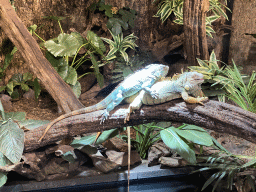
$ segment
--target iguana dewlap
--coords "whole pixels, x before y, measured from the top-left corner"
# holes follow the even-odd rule
[[[129,103],[131,103],[128,109],[127,115],[125,121],[129,121],[130,115],[131,112],[140,108],[143,104],[147,105],[151,105],[163,103],[171,100],[179,98],[183,98],[186,102],[191,103],[199,103],[203,105],[202,101],[204,101],[208,99],[207,97],[203,97],[204,95],[201,89],[201,84],[203,83],[204,79],[203,80],[203,75],[197,72],[187,72],[180,75],[180,77],[176,80],[171,80],[166,78],[166,80],[160,81],[155,83],[151,88],[151,90],[157,92],[158,94],[158,98],[154,98],[152,97],[143,90],[139,92],[139,94],[126,99],[125,101]],[[188,96],[191,95],[195,97]]]
[[[143,90],[154,98],[157,98],[158,94],[154,91],[151,90],[151,86],[157,81],[161,78],[166,76],[168,72],[169,68],[168,66],[160,64],[151,64],[140,70],[139,70],[125,78],[123,82],[122,82],[104,99],[100,102],[95,105],[77,110],[63,115],[59,117],[48,125],[43,135],[39,140],[40,141],[42,140],[46,133],[52,125],[61,120],[71,116],[87,113],[99,110],[105,109],[102,118],[101,123],[108,117],[110,111],[114,109],[118,105],[127,97],[129,97],[137,93],[142,90]]]

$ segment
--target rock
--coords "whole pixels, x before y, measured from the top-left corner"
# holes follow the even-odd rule
[[[109,150],[113,150],[123,152],[128,152],[128,144],[122,140],[123,139],[116,137],[114,137],[110,139],[103,143],[102,145]]]
[[[95,154],[93,154],[89,155],[93,162],[93,165],[100,171],[104,173],[107,173],[115,170],[120,167],[120,165],[106,158],[99,153]]]
[[[0,99],[2,104],[5,111],[11,111],[13,108],[11,100],[11,97],[5,94],[0,94]]]
[[[29,89],[29,91],[25,92],[23,95],[24,98],[30,100],[35,100],[35,93],[33,89]]]
[[[149,148],[148,159],[148,165],[149,167],[155,165],[159,163],[159,161],[158,161],[160,157],[165,156],[172,154],[172,150],[162,142],[158,142],[158,143],[152,145],[150,149]]]
[[[189,163],[187,161],[180,157],[161,157],[160,156],[159,161],[161,164],[162,165],[172,167],[178,167],[185,166]]]
[[[126,166],[128,166],[128,153],[126,152],[117,152],[113,150],[108,150],[107,149],[106,154],[108,157],[108,159],[117,164],[123,167]],[[141,157],[140,157],[138,152],[136,151],[131,151],[131,156],[130,165],[132,165],[137,164],[142,162]]]

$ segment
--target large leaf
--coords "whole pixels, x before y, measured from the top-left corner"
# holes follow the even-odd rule
[[[92,31],[88,31],[87,35],[86,37],[88,41],[91,45],[92,47],[93,45],[94,49],[102,55],[106,50],[106,48],[101,38],[93,32]]]
[[[106,26],[107,24],[108,29],[110,29],[114,35],[118,35],[118,34],[122,33],[122,26],[124,30],[127,30],[128,28],[128,23],[122,20],[123,19],[115,18],[110,18],[107,23]]]
[[[71,56],[75,55],[78,49],[83,43],[84,42],[80,42],[76,37],[71,34],[69,34],[61,33],[57,38],[57,40],[56,41],[50,40],[46,41],[44,44],[48,51],[54,55],[56,57]]]
[[[38,99],[39,96],[41,91],[41,86],[40,86],[38,78],[35,78],[33,82],[34,90],[35,94],[35,98]]]
[[[212,138],[205,130],[200,127],[193,125],[187,125],[179,129],[174,130],[181,136],[188,140],[192,141],[194,143],[201,145],[209,146],[213,145]]]
[[[5,113],[6,120],[7,119],[11,118],[13,121],[24,121],[26,116],[26,113],[24,112],[7,112],[9,113]]]
[[[49,123],[51,121],[45,120],[37,120],[30,119],[26,120],[20,121],[18,123],[20,127],[25,127],[27,129],[32,130],[41,126]]]
[[[81,85],[78,80],[75,84],[76,85],[70,85],[70,86],[77,98],[79,98],[81,94]]]
[[[3,122],[0,128],[0,152],[2,152],[12,163],[16,163],[20,161],[23,152],[24,146],[24,134],[23,130],[19,128],[19,126],[15,123],[14,123],[12,119],[8,119],[7,121]]]
[[[197,163],[196,162],[195,152],[182,140],[176,132],[176,128],[174,127],[170,127],[159,132],[164,143],[169,147],[174,150],[182,157],[189,162],[193,164]]]
[[[68,84],[75,85],[77,81],[77,74],[76,70],[72,67],[68,65],[67,61],[63,58],[57,58],[49,52],[46,52],[46,57],[47,59],[52,65],[64,81],[68,83]]]
[[[3,120],[6,120],[4,109],[2,103],[0,99],[0,110],[1,116]]]
[[[12,164],[4,155],[4,154],[0,152],[0,166],[3,166]],[[5,173],[1,172],[0,175],[0,187],[1,187],[6,183],[7,179],[7,173]]]

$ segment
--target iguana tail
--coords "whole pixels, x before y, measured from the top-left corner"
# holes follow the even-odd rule
[[[42,136],[40,137],[39,142],[43,139],[49,129],[56,123],[66,118],[77,115],[91,112],[104,109],[109,105],[112,101],[111,97],[108,96],[100,102],[94,105],[87,107],[74,111],[71,112],[60,116],[56,119],[53,121],[49,123],[44,132]]]

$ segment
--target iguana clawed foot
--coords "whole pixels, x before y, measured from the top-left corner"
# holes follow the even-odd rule
[[[208,97],[199,97],[197,98],[196,99],[197,103],[202,104],[200,105],[204,105],[205,104],[201,102],[209,100],[208,99]]]

